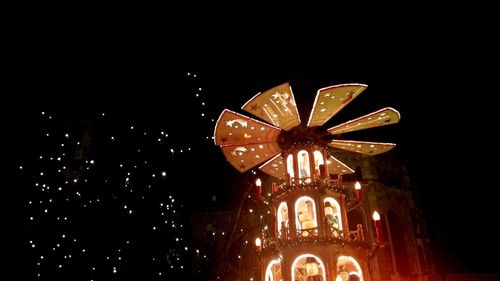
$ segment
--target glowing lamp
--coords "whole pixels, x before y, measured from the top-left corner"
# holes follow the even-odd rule
[[[361,185],[358,180],[357,182],[356,180],[355,187],[355,195],[358,202],[361,201],[361,196],[362,198],[361,191]]]
[[[256,187],[256,198],[259,200],[263,199],[262,198],[262,183],[260,179],[261,178],[258,178],[255,183]]]
[[[382,233],[380,220],[380,216],[378,212],[374,210],[373,217],[375,228],[376,234],[376,238],[379,242],[383,242],[382,239]]]
[[[261,251],[261,240],[258,236],[255,240],[256,249],[257,251]]]

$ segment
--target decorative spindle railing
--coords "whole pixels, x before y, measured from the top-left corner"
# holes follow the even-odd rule
[[[287,245],[295,245],[298,243],[306,243],[310,242],[313,243],[318,241],[332,243],[358,243],[362,244],[365,243],[363,228],[362,224],[358,224],[356,230],[341,230],[329,225],[325,224],[325,232],[323,237],[318,227],[307,229],[297,230],[294,236],[292,237],[288,228],[285,227],[280,230],[276,237],[265,237],[263,240],[263,247],[264,249],[269,246],[274,244]]]

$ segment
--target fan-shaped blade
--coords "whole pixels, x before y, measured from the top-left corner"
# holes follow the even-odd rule
[[[328,144],[329,146],[350,151],[362,154],[370,155],[374,155],[386,152],[393,148],[397,144],[390,143],[368,142],[359,141],[345,140],[334,140]]]
[[[275,127],[229,110],[225,109],[221,114],[215,126],[214,141],[216,145],[235,145],[254,144],[272,142],[276,142],[281,129]]]
[[[353,83],[351,84],[346,84],[336,85],[324,88],[318,90],[312,110],[309,119],[307,126],[309,127],[320,126],[324,124],[355,98],[363,91],[367,88],[367,85]]]
[[[376,127],[398,123],[400,119],[400,115],[398,111],[389,107],[387,107],[374,112],[341,124],[328,129],[328,132],[333,135],[349,132],[371,128]]]
[[[277,143],[265,143],[261,144],[234,145],[230,146],[221,146],[223,152],[226,158],[235,168],[241,172],[244,172],[261,163],[275,156],[281,152],[281,149]]]
[[[351,174],[355,172],[355,171],[339,160],[332,156],[330,156],[327,161],[328,169],[330,174],[338,174],[342,175],[345,174]]]
[[[286,131],[287,131],[297,126],[301,123],[300,118],[294,98],[292,90],[288,82],[262,93],[259,93],[242,106],[242,109],[276,126]]]
[[[285,168],[284,159],[281,153],[280,153],[259,167],[261,170],[270,175],[281,179],[285,179]]]

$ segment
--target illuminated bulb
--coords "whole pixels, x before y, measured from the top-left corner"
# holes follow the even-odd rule
[[[355,189],[358,190],[362,189],[361,188],[361,185],[357,180],[355,184]]]
[[[380,216],[378,212],[376,211],[374,211],[373,214],[373,220],[378,221],[380,220]]]
[[[258,187],[262,186],[262,183],[260,178],[259,177],[256,181],[256,186],[260,186]]]

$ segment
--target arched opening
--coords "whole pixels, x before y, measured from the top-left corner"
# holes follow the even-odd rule
[[[328,197],[324,199],[324,207],[325,217],[327,221],[327,222],[330,226],[331,227],[335,229],[342,230],[343,228],[342,224],[340,208],[340,204],[335,199],[331,197]]]
[[[353,257],[349,256],[339,256],[337,262],[337,274],[336,281],[363,281],[363,273],[359,264]]]
[[[289,227],[289,218],[288,207],[286,202],[281,202],[278,208],[277,213],[277,221],[278,237],[282,238],[286,238],[288,235],[287,236],[288,231],[287,230]]]
[[[309,155],[307,151],[306,150],[302,150],[298,152],[297,157],[298,155],[299,174],[299,178],[302,179],[310,178],[310,168]]]
[[[408,237],[406,232],[404,229],[405,224],[393,211],[389,211],[387,215],[388,220],[389,224],[389,228],[392,240],[393,252],[394,252],[397,269],[400,274],[405,275],[410,275],[410,269],[408,251],[406,246]]]
[[[364,211],[364,209],[358,207],[351,210],[347,213],[348,225],[348,227],[350,231],[357,230],[358,228],[357,229],[358,224],[362,226],[363,234],[361,236],[365,238],[368,237],[366,232],[367,230],[365,226],[367,225],[366,219],[366,215]]]
[[[297,257],[294,261],[292,265],[292,280],[297,281],[295,280],[306,281],[318,281],[316,280],[326,281],[326,277],[325,268],[323,261],[318,257],[314,255],[310,254],[304,254]]]
[[[321,165],[324,165],[325,161],[324,160],[323,155],[320,151],[316,150],[313,152],[314,160],[314,172],[315,178],[320,178],[321,172]]]
[[[300,235],[306,237],[312,235],[316,236],[318,234],[317,227],[317,221],[316,208],[314,200],[310,197],[306,196],[301,196],[303,197],[298,198],[295,204],[296,222],[296,228]]]
[[[294,172],[294,166],[293,155],[291,154],[287,156],[287,172],[290,179],[293,179],[295,177]]]
[[[275,259],[270,261],[267,267],[265,275],[265,281],[281,281],[282,279],[282,277],[281,264],[279,259]]]

